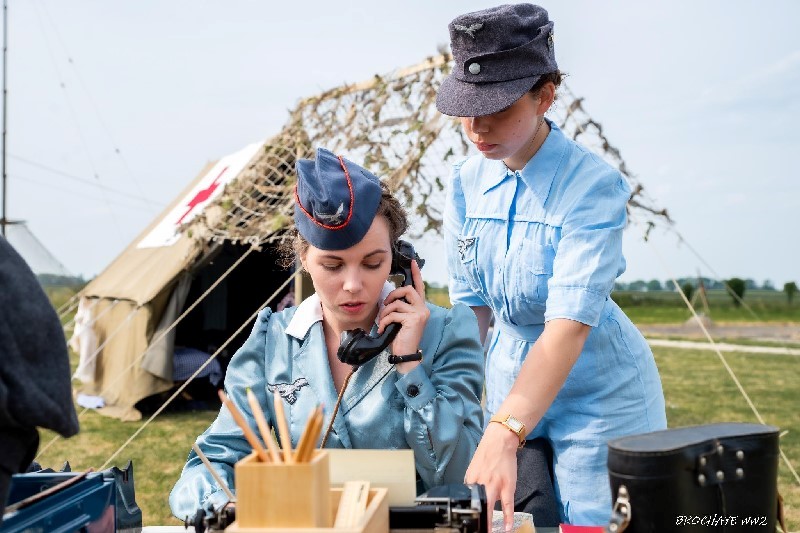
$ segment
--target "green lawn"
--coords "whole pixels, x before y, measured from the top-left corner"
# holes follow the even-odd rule
[[[714,352],[657,348],[654,352],[662,377],[667,403],[667,414],[670,427],[725,421],[757,422],[756,418]],[[180,523],[169,515],[167,500],[170,489],[178,477],[194,438],[206,428],[216,415],[216,411],[163,414],[144,430],[118,457],[117,464],[122,467],[129,460],[133,460],[138,503],[143,510],[145,525]],[[789,432],[781,440],[782,448],[796,470],[800,469],[800,401],[800,357],[730,353],[726,357],[766,422]],[[59,440],[39,458],[43,465],[57,468],[68,459],[74,470],[99,467],[140,427],[141,423],[125,423],[100,416],[91,411],[81,416],[81,433],[70,440]],[[660,294],[650,293],[651,299],[622,301],[625,310],[637,323],[681,322],[689,316],[674,299],[677,295],[665,292]],[[800,486],[782,461],[779,466],[779,488],[784,497],[790,531],[800,531]],[[752,307],[775,320],[800,322],[797,308],[787,307],[781,293],[772,293],[761,299],[750,294]],[[714,320],[721,321],[725,312],[734,321],[753,321],[752,314],[735,307],[719,295],[711,299]],[[446,292],[434,289],[427,296],[440,305],[449,305]],[[50,441],[53,433],[42,431],[42,447]],[[68,295],[58,294],[63,303]]]
[[[800,322],[800,297],[796,298],[790,306],[783,292],[757,290],[744,293],[744,306],[735,306],[731,297],[723,290],[708,291],[709,313],[715,322],[752,322],[756,321],[777,322]],[[640,292],[636,291],[615,291],[611,296],[636,324],[675,323],[682,323],[693,316],[677,292],[670,291]],[[426,295],[431,302],[447,308],[451,305],[446,287],[429,288]],[[699,299],[693,303],[698,312],[703,311],[703,305]]]
[[[755,417],[713,352],[656,348],[655,353],[664,385],[670,427],[725,421],[756,422]],[[167,496],[179,474],[194,438],[203,431],[215,416],[215,412],[204,411],[161,415],[120,455],[119,466],[129,459],[133,461],[136,481],[137,501],[143,510],[146,525],[179,523],[168,514]],[[782,447],[796,469],[800,469],[800,395],[800,357],[733,353],[726,356],[767,423],[775,425],[788,432],[782,439]],[[44,465],[57,467],[67,459],[75,470],[101,466],[111,454],[137,430],[141,423],[124,423],[87,412],[81,419],[81,433],[73,439],[58,441],[40,458]],[[791,476],[787,467],[782,462],[779,467],[779,487],[785,499],[790,530],[800,530],[800,486]],[[52,434],[43,431],[42,444],[46,444]]]
[[[207,428],[216,415],[215,411],[196,411],[192,412],[163,414],[152,423],[124,450],[119,454],[115,464],[122,469],[129,459],[133,462],[136,494],[136,500],[143,512],[145,525],[174,524],[181,523],[170,515],[167,500],[170,490],[179,476],[195,437]],[[81,471],[90,467],[99,469],[106,461],[143,423],[121,422],[89,411],[80,418],[81,429],[78,435],[70,439],[59,439],[38,459],[42,465],[59,469],[67,459],[74,471]],[[53,436],[53,432],[41,431],[41,448],[49,443]]]
[[[732,299],[725,291],[719,290],[708,291],[709,314],[715,322],[752,322],[756,321],[775,322],[800,322],[800,300],[789,304],[784,293],[775,291],[756,291],[746,292],[743,299],[744,305],[735,306]],[[638,292],[630,291],[615,291],[611,296],[636,324],[671,323],[681,323],[693,316],[678,293],[670,291]],[[698,299],[693,304],[697,312],[705,311],[702,302]]]
[[[661,375],[666,398],[668,422],[670,427],[725,421],[759,422],[714,352],[665,348],[655,348],[654,351]],[[800,412],[797,408],[800,403],[800,356],[729,353],[725,357],[766,423],[779,427],[782,432],[788,432],[781,438],[781,447],[796,472],[800,472]],[[779,490],[784,498],[789,531],[800,530],[800,485],[782,459],[779,464]]]

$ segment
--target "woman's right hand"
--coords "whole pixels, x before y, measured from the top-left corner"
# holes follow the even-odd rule
[[[415,259],[411,264],[412,284],[401,286],[389,293],[384,302],[385,306],[380,312],[378,326],[378,334],[382,333],[389,324],[396,323],[402,326],[391,345],[392,354],[398,355],[413,354],[418,350],[430,313],[425,300],[425,290],[420,268]],[[397,364],[398,372],[407,373],[421,363],[416,361]]]
[[[514,517],[514,499],[517,477],[517,452],[519,444],[519,437],[500,424],[490,423],[487,427],[470,464],[466,472],[465,483],[479,483],[485,486],[488,508],[493,509],[497,500],[501,501],[504,518],[505,531],[513,530]]]

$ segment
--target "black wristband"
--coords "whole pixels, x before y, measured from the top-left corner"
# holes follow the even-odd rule
[[[390,354],[387,361],[391,364],[395,364],[407,362],[418,361],[422,361],[423,357],[421,350],[417,350],[417,352],[412,354],[404,355],[398,355]]]

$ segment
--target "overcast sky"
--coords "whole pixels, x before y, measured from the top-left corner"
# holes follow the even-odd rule
[[[495,4],[476,0],[382,2],[359,0],[340,2],[194,1],[9,0],[8,133],[9,218],[25,220],[35,235],[72,273],[90,277],[101,271],[199,171],[204,164],[278,132],[298,100],[346,82],[356,82],[418,62],[448,42],[447,23],[456,15]],[[654,199],[669,210],[679,231],[700,259],[668,232],[656,230],[645,244],[641,228],[630,227],[624,244],[629,267],[622,281],[697,275],[768,279],[780,287],[788,280],[800,281],[800,157],[800,88],[800,3],[789,1],[564,1],[544,3],[555,23],[557,59],[573,92],[585,98],[584,107],[599,123]],[[445,268],[432,238],[420,246],[429,257],[426,280],[445,282]]]

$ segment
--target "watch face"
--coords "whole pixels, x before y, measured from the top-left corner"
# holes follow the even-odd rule
[[[506,424],[514,431],[519,434],[522,430],[523,428],[523,424],[518,420],[511,416],[509,416],[506,421]]]

